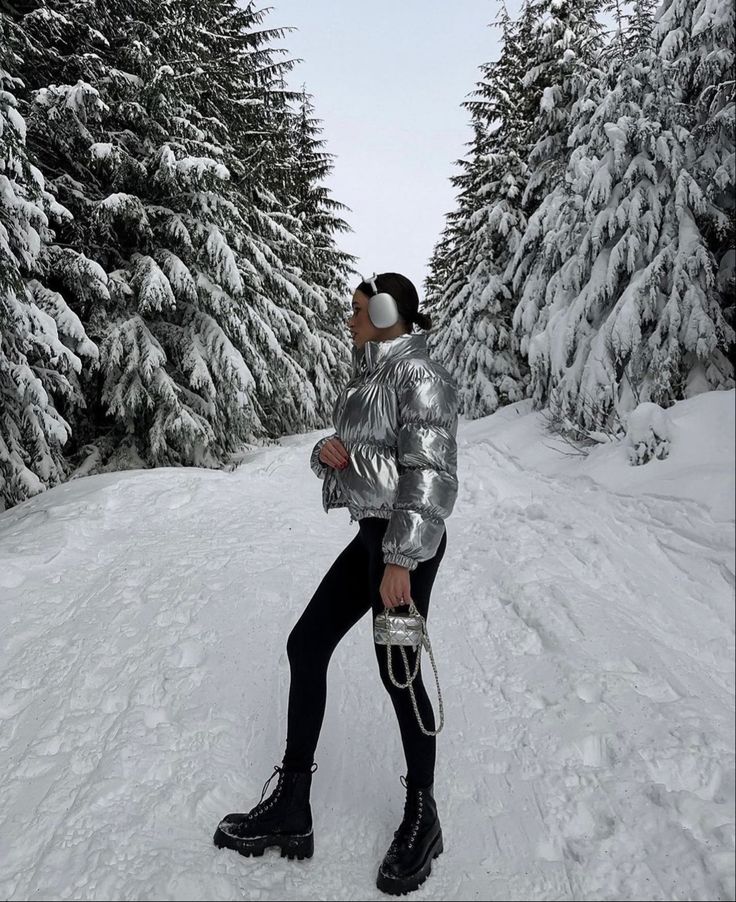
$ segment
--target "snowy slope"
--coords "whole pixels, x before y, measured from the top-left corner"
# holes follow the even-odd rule
[[[368,615],[335,651],[314,780],[315,858],[291,863],[272,850],[254,860],[212,846],[212,832],[224,813],[251,808],[283,750],[288,678],[285,639],[328,566],[357,530],[344,509],[325,516],[307,455],[319,433],[286,438],[278,448],[257,451],[233,474],[186,469],[123,472],[75,480],[0,515],[0,897],[4,899],[379,899],[374,874],[402,814],[404,762],[392,709],[377,676]],[[734,392],[701,394],[670,409],[675,431],[670,458],[631,468],[621,445],[597,446],[586,459],[562,455],[568,448],[543,431],[542,417],[523,402],[459,427],[459,500],[448,525],[448,550],[435,585],[429,623],[445,701],[446,726],[438,741],[437,795],[446,848],[416,899],[732,899],[734,895],[734,610]]]

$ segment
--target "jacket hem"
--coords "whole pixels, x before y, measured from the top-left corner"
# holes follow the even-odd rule
[[[325,513],[328,513],[332,510],[336,509],[347,508],[348,506],[347,502],[343,501],[335,501],[326,506],[323,505]]]
[[[390,519],[394,509],[378,508],[351,508],[347,502],[343,502],[338,505],[341,507],[347,507],[350,511],[350,523],[357,522],[362,518],[367,517],[376,517],[384,519]]]

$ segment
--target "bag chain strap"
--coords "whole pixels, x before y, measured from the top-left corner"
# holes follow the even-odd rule
[[[389,676],[392,684],[398,688],[408,688],[418,724],[422,732],[428,736],[436,736],[442,730],[444,723],[444,710],[437,669],[426,627],[426,621],[413,602],[409,603],[409,612],[419,617],[422,625],[422,639],[416,651],[416,662],[414,673],[410,675],[410,667],[405,649],[403,645],[398,646],[404,662],[406,674],[408,678],[406,683],[401,683],[395,679],[392,668],[391,653],[392,646],[389,640],[386,646],[387,650],[387,663]],[[440,721],[438,728],[434,731],[427,730],[422,722],[413,687],[413,682],[418,674],[422,645],[426,646],[433,669],[438,693]],[[388,623],[389,613],[387,608],[385,614]]]

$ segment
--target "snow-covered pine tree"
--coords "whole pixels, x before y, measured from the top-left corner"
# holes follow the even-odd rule
[[[300,238],[309,245],[312,254],[303,262],[302,275],[327,294],[334,293],[336,286],[348,287],[357,274],[351,264],[358,258],[336,248],[334,235],[350,231],[350,225],[338,215],[349,208],[331,197],[324,183],[333,168],[333,155],[323,150],[326,141],[319,137],[322,131],[310,96],[303,85],[298,100],[297,111],[293,119],[291,150],[293,157],[287,169],[290,179],[284,195],[293,198],[291,212],[301,224]],[[332,325],[344,328],[345,296],[339,298],[343,309],[330,304],[323,314]]]
[[[472,95],[477,98],[463,103],[473,117],[474,138],[468,162],[460,161],[465,171],[451,180],[461,191],[458,197],[459,209],[454,226],[463,237],[455,245],[456,261],[432,305],[438,323],[429,343],[432,350],[454,376],[460,387],[463,414],[470,419],[488,415],[504,404],[524,398],[527,369],[518,352],[518,342],[510,327],[514,300],[502,276],[526,223],[520,208],[527,168],[522,155],[526,126],[519,114],[523,93],[520,79],[524,63],[518,23],[512,23],[504,4],[496,24],[502,28],[500,59],[481,67],[483,78]]]
[[[285,113],[283,96],[271,104],[274,80],[288,63],[273,63],[265,43],[283,31],[257,28],[263,14],[226,0],[112,3],[95,9],[98,21],[82,15],[79,3],[55,1],[25,12],[19,21],[37,50],[37,66],[25,70],[32,123],[30,134],[42,169],[75,217],[55,247],[55,275],[102,346],[99,378],[87,384],[90,416],[79,428],[79,442],[106,440],[108,453],[125,440],[146,462],[214,464],[243,442],[322,424],[326,407],[310,379],[323,354],[338,379],[347,373],[348,350],[339,358],[339,345],[314,313],[326,304],[323,293],[306,282],[281,251],[291,244],[294,260],[301,245],[284,215],[284,201],[269,187],[269,178],[277,185],[270,147],[279,138],[273,124]],[[110,278],[108,299],[98,293],[99,279],[84,279],[70,262],[70,249],[79,249]]]
[[[90,418],[79,426],[78,441],[102,444],[104,458],[122,447],[136,462],[213,464],[240,439],[259,432],[258,411],[247,401],[255,380],[232,339],[240,325],[235,306],[244,288],[231,243],[239,224],[216,124],[200,129],[201,114],[187,102],[191,84],[199,78],[189,42],[194,35],[181,28],[184,8],[177,4],[134,4],[126,8],[113,3],[104,8],[109,18],[84,31],[66,3],[54,9],[56,28],[49,36],[42,16],[26,15],[23,25],[40,47],[47,40],[55,54],[70,46],[77,52],[65,58],[63,71],[47,74],[47,86],[36,85],[30,119],[42,166],[57,174],[52,184],[75,218],[70,230],[59,233],[59,246],[53,248],[59,282],[73,298],[101,348],[101,367],[95,379],[87,383]],[[109,275],[109,302],[89,304],[86,281],[68,268],[65,244],[80,248]],[[177,70],[167,64],[169,53],[178,54]]]
[[[349,357],[346,347],[347,300],[356,275],[352,264],[357,258],[337,248],[335,235],[351,229],[338,213],[348,208],[332,198],[324,183],[332,168],[332,155],[322,149],[326,142],[319,137],[322,130],[314,114],[314,106],[304,86],[297,95],[286,92],[282,84],[281,92],[295,103],[294,115],[285,107],[276,117],[289,125],[278,169],[283,183],[279,193],[283,212],[279,214],[288,230],[296,239],[279,250],[288,274],[294,272],[295,283],[303,295],[309,315],[306,328],[295,331],[292,341],[306,372],[308,382],[315,387],[319,404],[317,419],[309,422],[309,428],[329,422],[336,396],[343,384]],[[320,343],[316,354],[313,347],[301,347],[315,343],[315,337]]]
[[[466,414],[466,386],[464,381],[461,342],[463,334],[465,292],[471,272],[472,255],[470,248],[472,237],[468,224],[473,205],[478,206],[478,200],[472,189],[479,165],[479,154],[475,151],[484,141],[482,124],[476,120],[473,124],[474,140],[468,143],[471,149],[467,155],[468,159],[460,159],[455,163],[463,171],[450,177],[450,181],[459,189],[456,198],[457,207],[446,215],[443,230],[430,258],[427,278],[424,284],[426,299],[424,307],[432,316],[433,326],[427,337],[429,350],[448,370],[455,378],[460,389],[461,411]]]
[[[695,141],[678,96],[671,91],[675,68],[640,36],[637,40],[638,52],[621,59],[606,79],[591,82],[573,110],[576,125],[569,140],[571,154],[564,183],[545,197],[529,224],[541,246],[528,275],[517,316],[527,341],[535,405],[546,404],[569,429],[599,430],[643,400],[667,406],[674,400],[705,389],[733,386],[733,371],[724,353],[734,334],[722,316],[716,288],[717,268],[704,230],[716,216],[707,198],[715,193],[699,167]]]
[[[598,66],[598,58],[604,43],[603,30],[597,18],[602,0],[587,0],[577,3],[566,0],[532,0],[526,11],[527,47],[535,40],[536,54],[524,72],[522,82],[528,101],[534,104],[534,115],[527,134],[529,151],[527,158],[529,173],[522,202],[527,218],[526,228],[504,275],[511,283],[517,302],[513,317],[513,327],[520,340],[521,353],[527,355],[529,338],[545,301],[544,295],[548,277],[543,242],[552,243],[541,224],[542,219],[550,217],[550,208],[554,208],[569,157],[568,138],[573,127],[572,108],[585,90],[600,83],[602,73]]]
[[[655,46],[655,15],[657,7],[657,0],[634,0],[626,19],[627,25],[623,40],[625,56],[643,52]]]
[[[657,22],[654,34],[661,57],[670,63],[679,102],[679,111],[692,136],[696,158],[692,173],[705,197],[700,221],[715,267],[715,290],[726,324],[735,327],[736,279],[736,83],[735,55],[736,11],[733,4],[724,0],[701,3],[665,0],[657,15]],[[727,356],[733,361],[733,332],[723,334]]]
[[[612,20],[613,27],[608,33],[606,43],[602,49],[602,58],[607,61],[616,57],[620,60],[624,57],[626,50],[624,41],[627,30],[627,17],[625,0],[603,0],[601,7],[601,12]]]
[[[442,286],[445,282],[450,268],[452,257],[452,238],[448,225],[449,212],[445,217],[445,221],[439,237],[434,244],[430,256],[427,274],[422,287],[425,296],[422,310],[432,313],[433,320],[438,320],[441,314],[441,308],[437,305]]]
[[[240,214],[247,225],[245,237],[237,243],[244,273],[256,275],[239,310],[248,340],[241,345],[244,357],[256,374],[260,415],[269,437],[327,425],[337,392],[349,375],[350,357],[345,320],[350,255],[338,250],[332,234],[348,227],[330,211],[336,208],[319,181],[332,169],[327,157],[320,154],[316,120],[310,118],[311,107],[304,91],[287,91],[283,75],[295,65],[290,59],[276,64],[269,42],[282,38],[287,28],[262,28],[267,10],[256,11],[251,3],[242,9],[233,0],[213,4],[214,13],[197,46],[200,57],[206,55],[210,69],[207,80],[212,116],[227,124],[232,151],[228,161]],[[223,49],[213,34],[228,35],[227,69],[222,75]]]
[[[43,177],[29,159],[26,147],[26,124],[19,110],[14,92],[23,86],[5,68],[15,63],[10,48],[13,24],[0,12],[0,510],[20,502],[65,478],[66,472],[61,449],[71,434],[65,415],[83,401],[77,380],[84,364],[97,357],[97,349],[87,337],[80,322],[60,294],[47,288],[41,263],[43,250],[51,239],[51,220],[69,215],[46,190]]]
[[[541,329],[546,318],[546,294],[551,273],[559,262],[557,242],[560,238],[572,242],[575,219],[570,220],[570,231],[555,216],[565,195],[564,176],[570,154],[569,137],[582,110],[596,104],[596,89],[600,90],[604,74],[598,64],[604,44],[603,29],[598,19],[603,0],[573,3],[568,0],[532,0],[525,11],[526,46],[534,49],[534,57],[523,73],[522,82],[527,102],[534,110],[527,134],[528,177],[521,206],[527,217],[525,229],[504,274],[517,301],[512,322],[522,355],[528,356],[530,339]],[[530,357],[532,376],[529,388],[536,405],[547,401]],[[559,233],[551,234],[550,223],[557,223]],[[583,95],[587,98],[584,107],[580,101]]]
[[[524,197],[525,209],[530,213],[553,190],[563,176],[569,156],[568,139],[574,124],[571,120],[572,108],[589,82],[600,73],[597,62],[605,42],[603,27],[598,18],[603,0],[532,0],[526,13],[537,48],[536,55],[522,76],[523,87],[538,104],[535,117],[530,127],[529,175]]]

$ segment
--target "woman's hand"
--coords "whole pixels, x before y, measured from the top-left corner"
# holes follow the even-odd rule
[[[402,605],[408,605],[412,601],[410,583],[410,570],[397,564],[388,563],[385,568],[379,591],[385,608],[391,608]]]
[[[347,451],[339,438],[332,438],[322,446],[319,455],[319,460],[324,464],[332,467],[336,469],[344,469],[348,464],[349,456]]]

